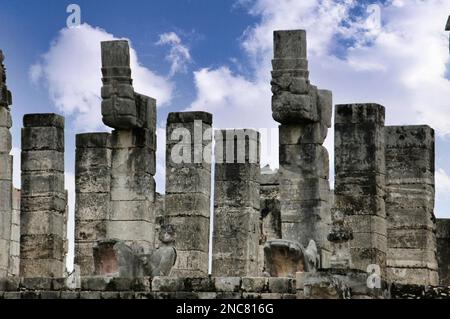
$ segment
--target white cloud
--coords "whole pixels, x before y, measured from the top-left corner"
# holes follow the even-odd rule
[[[75,117],[74,121],[78,129],[84,131],[98,129],[103,126],[101,119],[101,99],[100,94],[101,84],[101,55],[100,42],[117,39],[111,34],[99,28],[93,27],[87,24],[74,28],[65,28],[60,31],[57,38],[51,43],[49,51],[42,56],[37,63],[30,67],[30,79],[36,84],[42,84],[47,88],[51,99],[58,110]],[[135,50],[130,47],[130,59],[134,86],[137,92],[156,98],[160,106],[170,103],[172,95],[173,85],[166,79],[154,73],[140,64]]]
[[[170,77],[179,72],[183,73],[187,72],[187,64],[191,62],[192,60],[189,50],[187,46],[183,44],[180,38],[176,33],[171,32],[160,34],[159,38],[158,45],[166,45],[170,46],[170,50],[166,58],[171,64]]]
[[[436,192],[442,194],[450,194],[450,178],[446,172],[442,169],[437,169],[435,177],[437,186],[436,188]]]

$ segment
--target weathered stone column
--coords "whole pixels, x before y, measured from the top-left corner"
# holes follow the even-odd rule
[[[439,279],[439,284],[443,286],[450,286],[450,219],[436,219],[436,228],[437,250],[438,269]]]
[[[436,237],[436,227],[434,213],[435,185],[435,141],[434,130],[428,126],[393,126],[386,128],[386,183],[387,189],[386,206],[388,234],[387,274],[389,280],[406,284],[427,285],[437,285],[439,281],[438,276]]]
[[[260,187],[259,183],[260,175],[260,133],[254,130],[246,129],[244,130],[221,130],[215,132],[215,171],[214,216],[212,271],[213,276],[255,277],[259,275],[258,252],[261,229],[260,228]]]
[[[0,253],[0,277],[6,276],[8,273],[10,255],[9,257],[11,234],[12,210],[12,171],[13,159],[10,153],[12,147],[11,134],[9,130],[12,126],[12,121],[9,107],[12,103],[11,94],[6,85],[6,72],[3,64],[4,58],[2,51],[0,49]]]
[[[24,127],[22,131],[22,160],[21,164],[22,176],[21,205],[21,223],[20,230],[21,234],[20,253],[20,274],[24,277],[63,277],[65,268],[64,261],[64,242],[66,237],[64,223],[66,219],[66,193],[64,187],[64,118],[55,114],[29,114],[24,116]]]
[[[181,112],[179,113],[170,113],[167,120],[166,159],[166,193],[165,214],[169,223],[176,226],[176,238],[177,260],[170,276],[204,276],[208,274],[209,233],[210,213],[211,173],[212,114],[204,112]]]
[[[349,225],[353,232],[354,239],[350,242],[351,248],[351,257],[354,268],[367,272],[368,265],[378,265],[383,276],[385,272],[387,244],[387,237],[385,202],[384,198],[385,192],[385,143],[384,128],[385,110],[383,106],[375,104],[350,104],[348,105],[336,105],[335,120],[335,209],[345,214]]]
[[[119,239],[136,249],[135,253],[149,253],[154,247],[155,182],[154,178],[156,166],[155,162],[156,144],[156,100],[135,92],[132,85],[129,47],[127,41],[107,41],[102,43],[102,72],[103,76],[102,99],[102,119],[105,124],[115,129],[112,133],[111,140],[112,157],[111,162],[111,185],[110,189],[111,207],[110,220],[107,227],[107,235],[109,239]]]
[[[329,172],[329,161],[327,149],[322,146],[326,137],[328,129],[331,125],[332,95],[330,91],[320,90],[310,84],[308,77],[308,62],[306,58],[306,32],[302,30],[292,31],[274,31],[274,54],[272,78],[272,89],[273,95],[272,104],[273,118],[280,123],[279,130],[279,155],[280,167],[279,171],[281,215],[282,221],[282,235],[283,239],[295,241],[306,247],[311,239],[315,241],[319,250],[323,267],[327,267],[330,250],[327,238],[331,221],[330,205]]]
[[[110,133],[87,133],[76,135],[76,164],[75,162],[76,186],[75,225],[75,264],[80,265],[80,271],[82,276],[94,275],[94,265],[93,248],[97,240],[102,240],[107,238],[107,226],[110,216],[111,147]]]
[[[12,195],[12,211],[11,234],[10,253],[9,274],[15,276],[19,276],[20,270],[19,266],[20,262],[20,198],[21,194],[20,190],[14,188]]]

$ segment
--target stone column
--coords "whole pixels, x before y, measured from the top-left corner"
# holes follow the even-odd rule
[[[385,147],[384,126],[385,110],[383,106],[375,104],[350,104],[348,105],[336,105],[335,120],[335,209],[345,214],[350,228],[353,230],[353,239],[350,243],[351,247],[351,257],[354,268],[366,271],[369,265],[376,265],[380,267],[381,275],[385,274],[387,243],[385,200]],[[375,266],[374,271],[379,270]]]
[[[64,223],[66,219],[66,195],[64,187],[64,118],[55,114],[29,114],[24,116],[24,127],[22,131],[22,160],[21,164],[22,176],[21,205],[21,219],[20,274],[24,277],[63,277],[65,269],[64,260],[64,242],[66,237]]]
[[[4,58],[2,51],[0,49],[0,253],[0,277],[6,276],[8,273],[10,255],[9,257],[11,234],[12,210],[12,192],[13,188],[12,181],[12,171],[13,159],[10,153],[12,146],[11,135],[9,130],[12,125],[12,121],[9,106],[12,104],[10,91],[6,88],[6,72],[3,64]]]
[[[20,200],[21,194],[20,190],[14,188],[12,196],[12,211],[11,234],[10,253],[9,274],[15,276],[19,276],[20,270],[19,266],[20,262]]]
[[[388,241],[387,270],[388,278],[392,281],[408,284],[425,285],[439,285],[438,272],[436,238],[436,227],[434,213],[435,185],[435,139],[434,130],[428,126],[393,126],[386,128],[386,183],[387,189],[386,208],[388,227]]]
[[[329,163],[328,152],[323,145],[328,129],[331,125],[332,95],[330,91],[319,90],[309,82],[308,62],[306,58],[306,32],[301,29],[291,31],[274,31],[274,54],[272,78],[272,90],[273,94],[272,103],[273,118],[280,123],[279,130],[279,155],[280,167],[279,171],[282,230],[283,239],[295,241],[306,247],[311,239],[315,241],[322,258],[322,266],[327,267],[330,252],[329,243],[327,237],[331,221],[330,205],[329,172]]]
[[[165,214],[168,222],[176,227],[176,238],[177,260],[170,276],[204,276],[208,274],[209,233],[210,213],[211,173],[212,114],[204,112],[181,112],[179,113],[170,113],[167,120],[166,173],[166,193]]]
[[[80,271],[82,276],[88,276],[94,274],[93,246],[97,240],[102,240],[107,238],[107,226],[110,216],[111,147],[110,137],[110,133],[87,133],[76,135],[76,157],[75,170],[76,178],[75,182],[76,190],[75,221],[75,264],[80,265]]]
[[[436,219],[436,228],[437,250],[438,269],[439,279],[439,285],[446,286],[450,286],[450,219]]]
[[[223,130],[215,132],[215,176],[214,199],[214,220],[213,241],[212,276],[223,277],[227,276],[238,277],[254,277],[259,275],[258,252],[261,231],[260,226],[260,187],[259,183],[260,175],[260,135],[256,130],[247,129],[243,130]]]

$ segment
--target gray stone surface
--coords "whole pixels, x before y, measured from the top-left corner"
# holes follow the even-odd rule
[[[65,252],[67,232],[67,223],[66,194],[64,187],[64,165],[56,162],[63,158],[64,144],[64,118],[54,114],[31,114],[24,116],[24,127],[22,131],[22,145],[27,147],[22,147],[22,181],[20,227],[20,274],[24,277],[63,277],[65,269]],[[48,154],[48,165],[42,165],[33,153],[44,151]],[[54,205],[60,200],[61,205]]]
[[[437,252],[438,270],[439,280],[439,284],[443,286],[450,286],[450,219],[436,219],[436,230]]]
[[[167,118],[166,139],[166,189],[164,218],[166,222],[175,226],[177,230],[177,239],[176,243],[177,255],[177,260],[170,276],[205,276],[208,272],[209,229],[210,211],[211,173],[211,153],[212,133],[211,129],[212,115],[204,112],[182,112],[180,113],[170,113]]]
[[[322,145],[327,135],[327,131],[331,124],[332,96],[331,91],[319,90],[311,84],[308,78],[308,64],[306,58],[306,34],[304,30],[274,31],[274,54],[272,78],[272,114],[274,119],[281,124],[279,128],[279,157],[280,163],[279,180],[280,205],[282,225],[282,238],[298,242],[306,248],[311,238],[317,243],[323,266],[327,266],[330,252],[329,243],[326,238],[331,224],[329,177],[329,163],[328,152]]]
[[[97,240],[104,240],[107,236],[107,224],[111,217],[110,188],[111,160],[111,142],[109,133],[86,133],[76,135],[76,159],[75,170],[76,178],[75,182],[76,194],[75,217],[75,258],[74,263],[80,267],[80,272],[82,276],[88,276],[93,275],[95,270],[94,265],[93,248]]]
[[[260,186],[259,182],[260,144],[260,134],[254,130],[247,129],[245,130],[224,130],[215,132],[215,183],[213,244],[212,271],[213,276],[256,276],[262,271],[258,268],[260,264],[258,260],[259,254],[259,241],[261,236],[260,217]]]
[[[436,229],[434,213],[434,176],[435,168],[434,161],[435,151],[434,130],[427,126],[388,126],[386,130],[386,183],[387,189],[386,208],[388,227],[388,247],[387,262],[389,281],[403,284],[434,285],[439,284],[438,273],[438,263],[436,258],[437,250],[435,233]],[[418,209],[416,214],[411,214],[411,208]]]
[[[387,236],[385,202],[385,145],[384,122],[385,110],[383,106],[375,104],[350,104],[346,105],[337,105],[335,112],[335,170],[336,174],[335,181],[335,208],[346,215],[349,225],[353,231],[353,239],[350,243],[353,267],[366,272],[368,266],[372,264],[380,266],[382,276],[385,276],[387,245]]]

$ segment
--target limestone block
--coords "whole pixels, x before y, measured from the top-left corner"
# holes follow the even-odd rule
[[[308,95],[295,94],[285,91],[272,97],[272,106],[273,118],[278,122],[284,124],[290,124],[297,123],[300,121],[315,122],[319,122],[319,116],[317,106],[317,96],[310,92]]]
[[[204,124],[211,125],[212,123],[212,114],[211,114],[207,112],[200,111],[196,111],[192,112],[170,112],[167,118],[167,122],[168,124],[179,123],[187,124],[188,123],[192,123],[197,120],[203,122]]]
[[[61,194],[56,194],[52,196],[37,197],[33,196],[22,196],[21,201],[21,206],[20,208],[22,213],[28,212],[43,211],[53,211],[60,212],[65,210],[66,204],[65,196]]]
[[[0,180],[0,198],[2,199],[0,202],[0,211],[6,212],[10,212],[12,207],[12,198],[11,194],[12,190],[12,182],[8,180]]]
[[[385,276],[386,255],[386,251],[381,251],[375,248],[370,248],[352,247],[351,249],[352,263],[354,268],[359,270],[367,271],[367,267],[372,264],[379,265],[381,268],[381,275],[383,279]]]
[[[276,58],[272,60],[272,66],[273,70],[286,70],[286,71],[299,69],[304,70],[308,70],[308,60],[305,58]],[[300,86],[306,85],[306,79],[302,78],[292,77],[294,83],[290,86],[288,85],[282,88],[285,89],[289,89],[296,91],[298,91],[294,89],[298,84],[294,82],[298,79],[299,80],[304,80],[305,84],[300,84]],[[305,91],[299,89],[298,93],[301,94]],[[281,82],[287,82],[282,80]]]
[[[295,69],[302,69],[306,70],[308,67],[308,61],[305,59],[273,59],[272,62],[272,66],[274,70],[285,70],[288,72],[277,74],[272,77],[271,85],[273,94],[278,94],[282,91],[289,91],[295,94],[308,94],[310,86],[309,81],[304,77],[300,77],[291,75],[288,71]]]
[[[190,250],[190,249],[199,251],[208,252],[209,242],[209,219],[202,216],[185,216],[181,217],[169,217],[170,224],[174,225],[177,230],[175,247],[179,250]]]
[[[369,195],[365,196],[340,195],[335,197],[335,206],[343,210],[348,214],[353,215],[376,215],[381,217],[385,217],[386,213],[385,202],[382,197]]]
[[[389,225],[389,229],[401,229],[407,227],[414,229],[420,228],[427,229],[432,231],[435,227],[433,214],[430,208],[427,209],[423,207],[403,207],[400,205],[394,205],[397,204],[393,201],[391,202],[386,202],[386,212],[388,220]]]
[[[355,233],[377,234],[386,238],[386,232],[387,222],[385,218],[381,216],[375,215],[369,215],[348,215],[348,221],[353,232]]]
[[[109,221],[107,225],[107,233],[109,238],[115,238],[122,239],[126,241],[147,241],[148,243],[152,243],[154,238],[153,229],[153,223],[148,222],[144,221],[126,221],[126,223],[123,221]]]
[[[134,148],[124,149],[114,149],[112,156],[112,169],[115,174],[126,174],[130,172],[155,174],[156,160],[154,151],[147,147],[138,148]]]
[[[318,178],[329,179],[329,157],[328,152],[325,147],[315,144],[299,144],[295,145],[280,145],[279,150],[279,161],[284,164],[280,170],[281,174],[285,174],[285,171],[291,172],[295,174],[299,174],[303,179],[320,177]]]
[[[377,249],[381,251],[386,251],[387,247],[387,238],[385,235],[372,232],[365,233],[361,232],[354,232],[353,239],[350,243],[351,247],[370,249],[371,248]]]
[[[39,151],[36,150],[32,151],[21,151],[21,167],[22,171],[55,171],[64,172],[64,153],[60,152],[51,151],[45,150]]]
[[[389,247],[387,251],[388,253],[387,266],[392,267],[401,267],[424,268],[428,268],[433,270],[437,270],[438,268],[435,255],[437,251],[433,250],[429,250],[410,248],[393,248]]]
[[[392,182],[394,182],[401,180],[405,183],[420,183],[418,182],[426,183],[430,185],[434,185],[435,157],[434,150],[427,150],[423,148],[399,148],[397,149],[387,149],[386,152],[387,174]]]
[[[110,197],[109,193],[76,193],[76,199],[75,220],[100,220],[109,218],[110,206]]]
[[[318,108],[319,110],[321,123],[322,123],[328,128],[330,128],[332,123],[331,124],[332,116],[332,92],[328,90],[318,90]]]
[[[152,202],[154,201],[155,193],[155,182],[152,175],[148,174],[137,173],[123,174],[116,174],[113,172],[111,179],[111,200],[116,201],[143,201],[148,200]]]
[[[259,183],[250,181],[238,181],[231,180],[227,181],[216,181],[215,186],[215,190],[214,205],[220,207],[224,206],[233,207],[253,207],[259,210],[260,204]]]
[[[266,277],[244,277],[243,279],[242,277],[241,289],[245,292],[253,292],[258,293],[266,291],[268,287],[268,278]]]
[[[439,284],[439,278],[438,273],[434,270],[427,269],[421,268],[402,268],[388,267],[386,270],[387,274],[387,278],[391,281],[400,284],[409,284],[413,283],[417,285],[428,285],[435,286]]]
[[[0,180],[8,181],[12,181],[13,165],[13,158],[11,155],[1,154],[0,155]]]
[[[3,253],[1,254],[0,255],[0,272],[1,274],[3,269],[5,275],[8,268],[9,261],[9,257],[7,253]],[[3,252],[9,252],[10,246],[9,238],[8,240],[0,238],[0,250]],[[4,277],[3,274],[2,277]]]
[[[77,134],[76,137],[76,148],[101,148],[99,149],[107,148],[111,148],[111,135],[112,134],[104,132],[106,133],[91,133]]]
[[[428,250],[432,251],[436,251],[436,239],[435,234],[431,231],[427,229],[415,229],[411,227],[406,229],[406,227],[403,229],[388,229],[388,240],[390,248],[419,248]]]
[[[167,194],[165,202],[165,216],[201,216],[209,218],[210,214],[210,200],[209,195],[198,193],[187,193],[185,194],[179,193],[175,194]]]
[[[110,190],[111,180],[110,169],[107,167],[96,167],[98,168],[93,168],[82,173],[78,171],[75,177],[76,193],[108,193]]]
[[[208,252],[198,251],[194,250],[190,250],[186,251],[177,249],[177,259],[171,274],[172,277],[202,277],[206,275],[208,271]]]
[[[4,127],[8,128],[8,129],[12,127],[12,121],[11,112],[7,109],[3,107],[0,107],[0,127]]]
[[[385,175],[374,172],[361,172],[355,171],[351,172],[347,171],[348,175],[343,172],[336,174],[336,177],[339,178],[335,186],[335,193],[343,196],[346,195],[352,195],[360,197],[369,196],[377,196],[382,197],[386,194],[385,187]]]
[[[0,153],[4,153],[9,154],[11,150],[12,146],[11,134],[8,127],[0,127],[0,142],[1,140],[0,147]]]
[[[32,235],[21,235],[21,264],[24,259],[36,260],[36,262],[39,263],[38,258],[39,260],[48,259],[54,259],[59,261],[63,261],[63,240],[60,236],[51,234],[36,234]],[[26,277],[31,277],[29,273]],[[22,270],[22,264],[21,267]]]
[[[114,201],[110,203],[112,207],[109,219],[114,221],[115,220],[119,221],[122,220],[129,220],[140,221],[138,220],[147,221],[153,223],[153,215],[154,217],[153,208],[153,203],[146,201]]]
[[[21,143],[23,151],[44,150],[52,150],[62,152],[64,152],[64,130],[56,127],[23,127],[22,130],[22,143]]]
[[[240,290],[241,282],[241,278],[239,277],[216,277],[215,280],[215,287],[217,292],[237,292]]]
[[[75,238],[78,240],[85,240],[94,241],[98,240],[105,239],[107,234],[107,227],[108,221],[104,220],[99,220],[83,221],[77,220],[75,228]]]
[[[209,195],[211,186],[211,173],[207,170],[203,169],[199,169],[192,167],[184,167],[179,169],[173,168],[167,168],[166,173],[166,193],[199,193]]]
[[[66,221],[64,216],[59,213],[51,211],[36,211],[21,215],[21,221],[20,226],[22,233],[26,233],[28,235],[39,235],[43,234],[54,235],[60,235],[61,231],[64,227]]]
[[[215,164],[215,170],[214,175],[216,181],[246,181],[259,182],[260,178],[260,167],[257,165],[249,163],[227,163],[225,164]]]
[[[22,172],[22,188],[25,193],[29,196],[41,196],[52,195],[55,193],[61,193],[64,189],[64,174],[60,173],[34,172],[30,173],[26,172]]]
[[[275,58],[306,58],[306,32],[303,30],[290,30],[288,31],[274,31],[274,54]]]
[[[346,104],[336,105],[335,110],[335,124],[353,124],[374,123],[383,126],[385,118],[385,109],[382,105],[371,103],[364,104]]]
[[[112,131],[111,136],[111,145],[113,149],[128,148],[133,148],[137,147],[148,148],[153,151],[156,151],[156,136],[154,128],[134,128],[136,129],[122,130],[116,130]]]
[[[57,277],[55,278],[61,277],[65,269],[65,265],[62,261],[54,259],[38,259],[40,260],[22,258],[20,262],[20,274],[26,274],[27,277],[42,277],[40,276],[49,277]]]
[[[330,195],[329,183],[328,180],[321,178],[308,178],[302,179],[296,178],[287,174],[284,174],[284,169],[280,178],[282,183],[280,187],[280,198],[289,198],[293,201],[298,200],[305,201],[318,200],[329,201]]]
[[[51,113],[47,113],[45,114],[25,114],[23,120],[23,126],[26,127],[55,127],[61,129],[65,128],[64,127],[64,121],[65,123],[64,117],[56,114]]]
[[[289,125],[285,124],[279,126],[279,144],[282,145],[312,144],[323,144],[328,132],[328,128],[323,124],[319,122],[314,123],[310,123],[302,125],[292,124]]]
[[[390,149],[393,148],[397,150],[404,148],[408,149],[415,148],[419,148],[433,150],[435,141],[435,135],[434,130],[430,127],[426,125],[419,125],[417,126],[390,126],[386,127],[386,149]]]
[[[77,174],[94,169],[100,168],[106,168],[111,166],[111,150],[106,148],[78,148],[76,151],[76,170]]]

